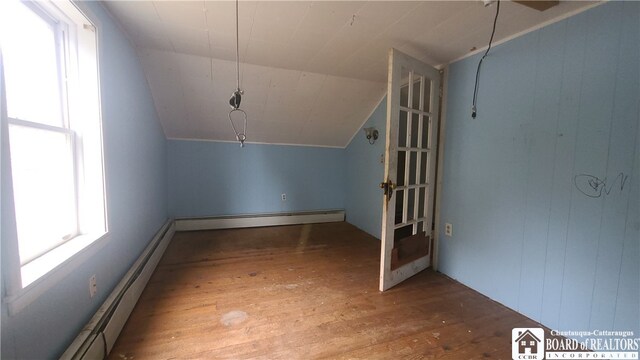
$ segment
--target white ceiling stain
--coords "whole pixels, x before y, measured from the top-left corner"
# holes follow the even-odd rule
[[[247,142],[295,144],[344,147],[386,93],[387,51],[393,47],[433,66],[447,63],[466,54],[474,47],[481,48],[487,45],[495,12],[495,5],[486,7],[479,1],[239,1],[239,18],[241,87],[245,92],[241,106],[248,114]],[[149,83],[157,111],[167,137],[179,139],[234,140],[234,135],[228,120],[229,99],[235,87],[235,1],[109,1],[104,4],[121,24],[137,48]],[[591,2],[563,2],[547,11],[541,12],[507,1],[502,1],[495,39],[498,41],[550,20],[592,5]]]

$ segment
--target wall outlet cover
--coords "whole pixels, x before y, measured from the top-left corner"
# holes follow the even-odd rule
[[[97,291],[97,286],[96,275],[92,275],[89,280],[89,287],[90,297],[92,298],[96,295]]]
[[[452,236],[452,224],[450,223],[445,223],[445,235],[448,236]]]

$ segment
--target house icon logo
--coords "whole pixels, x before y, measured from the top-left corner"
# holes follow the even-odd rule
[[[544,330],[541,328],[514,328],[512,331],[512,358],[515,360],[539,360],[544,359]]]

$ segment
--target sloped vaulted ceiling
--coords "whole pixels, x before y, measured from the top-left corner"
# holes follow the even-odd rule
[[[345,147],[386,93],[387,51],[393,47],[434,66],[447,63],[466,54],[474,48],[486,46],[495,12],[494,6],[485,7],[481,1],[390,1],[240,1],[239,18],[241,87],[246,91],[241,104],[249,116],[248,142],[312,145]],[[235,1],[110,1],[104,3],[121,24],[136,46],[148,80],[159,117],[168,138],[234,141],[234,136],[227,117],[229,97],[236,86],[235,63]],[[541,12],[504,0],[495,36],[498,41],[548,21],[594,5],[589,2],[563,2],[548,10]]]

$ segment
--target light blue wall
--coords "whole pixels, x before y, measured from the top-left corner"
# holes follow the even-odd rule
[[[343,209],[345,194],[345,166],[344,149],[297,146],[246,144],[243,149],[236,143],[200,141],[169,140],[168,145],[168,174],[170,214],[174,217],[193,217],[319,210],[328,209]],[[283,193],[287,196],[286,202],[280,199]]]
[[[364,132],[360,129],[346,148],[346,196],[345,200],[346,208],[346,221],[354,225],[379,239],[381,235],[382,207],[382,190],[378,187],[384,176],[384,163],[379,162],[385,151],[386,117],[386,96],[380,103],[362,128],[374,126],[380,132],[380,137],[373,145],[369,144]]]
[[[483,63],[478,101],[478,119],[472,120],[470,114],[475,72],[479,55],[455,63],[450,67],[441,221],[453,223],[453,235],[440,240],[440,271],[551,328],[579,330],[594,329],[614,329],[640,331],[639,204],[640,200],[639,87],[640,2],[611,2],[495,47]],[[595,193],[584,177],[578,177],[579,190],[574,183],[574,176],[585,173],[605,180],[608,193],[594,199],[585,195]],[[620,173],[629,176],[623,188],[616,176]]]
[[[6,317],[6,308],[3,303],[2,358],[38,359],[58,358],[98,308],[167,218],[166,183],[166,142],[157,118],[148,87],[135,51],[99,2],[84,3],[100,20],[99,40],[103,131],[108,213],[110,238],[108,244],[96,255],[26,308],[14,316]],[[92,274],[96,274],[99,292],[95,298],[89,299],[88,280]]]

